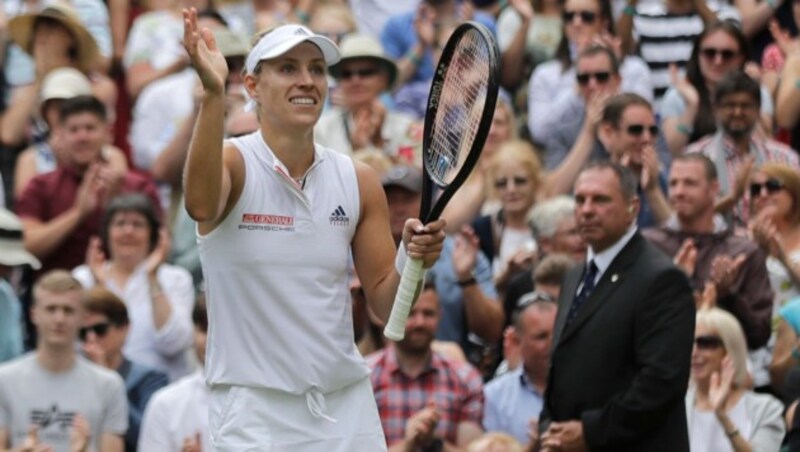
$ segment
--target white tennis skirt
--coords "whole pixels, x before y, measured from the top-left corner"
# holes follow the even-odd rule
[[[276,390],[227,385],[214,385],[211,389],[209,408],[209,426],[213,451],[236,452],[252,451],[267,452],[287,451],[300,452],[322,452],[387,451],[386,444],[369,377],[340,390],[324,395],[315,389],[303,395],[295,395]]]

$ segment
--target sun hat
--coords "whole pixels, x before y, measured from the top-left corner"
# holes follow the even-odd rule
[[[75,68],[67,67],[63,67],[52,70],[47,74],[42,82],[42,86],[40,94],[40,103],[43,104],[48,100],[59,99],[67,99],[81,95],[88,95],[92,94],[92,89],[90,80],[81,72]]]
[[[393,86],[396,79],[398,70],[396,65],[393,60],[387,57],[380,42],[369,36],[361,34],[354,33],[346,35],[342,40],[341,45],[341,57],[339,62],[330,68],[331,75],[338,79],[340,75],[342,64],[355,59],[368,59],[376,61],[384,67],[389,75],[389,87]]]
[[[40,261],[24,248],[22,225],[18,217],[8,210],[4,208],[0,207],[0,264],[7,266],[15,266],[27,264],[31,266],[34,270],[38,270],[41,266]]]
[[[340,58],[340,50],[333,41],[326,37],[316,34],[306,27],[301,25],[290,24],[280,26],[268,32],[260,38],[248,55],[245,66],[248,74],[253,74],[257,65],[260,61],[279,57],[303,42],[311,42],[321,49],[326,65],[330,66],[338,62]]]
[[[9,37],[28,54],[32,55],[34,26],[37,19],[42,18],[47,18],[57,21],[70,31],[76,41],[78,65],[83,72],[89,72],[97,61],[99,56],[98,46],[95,40],[81,21],[71,4],[63,0],[56,0],[46,6],[40,12],[23,14],[12,18],[8,24]]]

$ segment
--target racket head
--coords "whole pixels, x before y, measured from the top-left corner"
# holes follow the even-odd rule
[[[448,201],[467,178],[476,164],[492,123],[499,87],[499,49],[491,32],[483,25],[471,20],[458,26],[448,40],[443,50],[435,71],[429,95],[424,123],[422,160],[424,169],[422,202],[420,217],[425,223],[438,219]],[[433,204],[433,193],[437,186],[442,191],[441,196]]]

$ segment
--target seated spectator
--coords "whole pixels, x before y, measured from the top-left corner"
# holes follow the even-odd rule
[[[765,346],[770,336],[773,305],[773,296],[766,267],[766,253],[750,240],[734,234],[734,228],[726,224],[715,212],[715,200],[720,190],[716,168],[710,159],[700,154],[687,154],[675,158],[669,172],[669,201],[675,215],[663,227],[643,231],[645,237],[667,254],[689,277],[695,290],[704,292],[710,296],[708,302],[732,313],[745,328],[748,350],[755,351]],[[758,363],[753,370],[755,387],[769,385],[769,376],[766,368],[767,362]]]
[[[391,89],[397,75],[397,68],[393,61],[386,57],[379,42],[363,35],[354,34],[344,37],[341,46],[341,60],[329,69],[337,84],[336,92],[341,93],[343,105],[339,107],[333,107],[324,113],[315,127],[314,132],[315,141],[334,150],[348,154],[352,154],[367,150],[378,149],[393,157],[398,156],[401,146],[409,141],[410,127],[415,119],[405,114],[392,111],[381,101],[381,94]]]
[[[728,21],[714,23],[706,27],[696,39],[686,69],[685,77],[679,76],[677,69],[673,68],[671,72],[671,86],[663,97],[659,113],[661,118],[664,136],[671,154],[675,156],[682,154],[686,146],[717,130],[714,112],[714,92],[718,83],[730,71],[743,69],[749,52],[749,47],[747,39],[738,25]],[[773,104],[768,92],[761,88],[760,115],[756,115],[765,131],[771,131],[772,125]]]
[[[90,81],[85,75],[76,69],[69,67],[64,67],[51,70],[42,82],[39,103],[39,114],[44,125],[42,129],[43,135],[40,141],[35,142],[19,155],[15,164],[14,179],[14,196],[19,198],[33,176],[55,170],[59,165],[63,165],[63,150],[58,148],[63,145],[60,128],[59,110],[64,100],[81,95],[88,95],[92,93]],[[121,150],[107,143],[103,148],[103,158],[108,161],[111,167],[118,172],[123,173],[128,169],[127,159]]]
[[[768,162],[781,163],[792,166],[796,170],[800,170],[797,153],[786,145],[767,137],[757,130],[759,108],[764,101],[759,84],[742,71],[733,71],[724,76],[715,87],[714,98],[714,111],[719,126],[716,132],[703,138],[687,147],[686,153],[699,152],[710,158],[716,166],[721,197],[717,209],[728,217],[734,225],[740,227],[746,225],[749,217],[748,200],[749,196],[746,192],[748,177],[754,166],[758,167]]]
[[[638,181],[637,194],[641,202],[637,223],[641,227],[661,224],[669,217],[669,210],[664,193],[666,189],[666,178],[661,172],[658,154],[655,148],[659,130],[651,105],[647,100],[636,94],[624,93],[612,97],[605,101],[597,96],[587,108],[587,120],[584,124],[578,137],[566,158],[555,170],[548,174],[548,186],[551,194],[562,194],[570,192],[578,174],[589,159],[595,147],[599,146],[610,161],[626,167],[631,170]]]
[[[79,331],[79,336],[84,354],[88,359],[98,365],[117,372],[124,379],[128,401],[128,430],[125,436],[125,451],[138,451],[137,444],[143,413],[151,397],[155,392],[168,384],[167,374],[131,361],[124,356],[122,349],[127,337],[130,325],[126,306],[118,297],[106,289],[100,287],[96,287],[85,292],[83,303],[84,313],[83,325]]]
[[[747,348],[742,327],[733,315],[719,308],[700,309],[697,314],[694,345],[692,353],[692,382],[686,396],[686,407],[691,451],[706,452],[729,450],[779,451],[786,427],[782,418],[783,405],[771,395],[755,393],[748,388]]]
[[[143,193],[158,203],[155,186],[150,180],[131,172],[119,173],[104,159],[103,148],[108,141],[109,126],[105,108],[99,100],[91,96],[78,96],[64,101],[60,110],[60,116],[63,145],[63,165],[54,171],[35,176],[22,193],[16,205],[16,210],[23,223],[26,249],[42,261],[42,272],[56,268],[72,269],[82,263],[91,236],[98,234],[104,209],[109,201],[118,194],[132,192]]]
[[[100,233],[101,238],[93,237],[85,252],[86,263],[74,269],[73,274],[87,288],[98,286],[105,287],[125,302],[130,320],[130,329],[122,351],[127,358],[141,364],[167,373],[171,382],[191,371],[187,353],[191,343],[191,311],[194,301],[194,293],[191,275],[185,269],[164,263],[169,250],[168,236],[160,227],[160,221],[150,200],[138,193],[115,198],[107,208]]]
[[[739,23],[742,18],[737,8],[725,2],[714,0],[699,2],[687,0],[646,1],[629,0],[617,22],[617,31],[622,41],[622,47],[626,53],[637,52],[648,65],[651,71],[654,90],[654,105],[658,111],[662,97],[670,86],[670,77],[669,66],[673,65],[682,70],[690,58],[694,39],[703,32],[704,28],[719,20],[729,20]]]
[[[117,373],[91,363],[77,354],[75,344],[84,313],[81,302],[82,292],[81,284],[62,269],[44,274],[36,283],[33,290],[32,318],[38,333],[36,350],[13,361],[0,365],[0,448],[19,450],[39,450],[123,452],[123,435],[128,428],[127,405],[124,382]]]
[[[524,299],[534,290],[540,295],[553,301],[557,300],[563,278],[571,267],[577,263],[584,262],[587,248],[582,239],[574,243],[581,245],[580,251],[572,255],[552,251],[542,255],[531,272],[520,273],[510,283],[509,289],[504,298],[504,310],[506,314],[506,325],[512,325],[512,317]],[[577,230],[574,226],[571,235],[577,236]],[[572,238],[573,242],[578,238]]]
[[[23,343],[24,335],[22,306],[16,292],[8,280],[16,266],[28,265],[35,269],[40,268],[41,262],[24,249],[22,225],[17,216],[4,208],[0,208],[0,363],[13,359],[23,353]],[[0,447],[4,447],[1,442]]]
[[[483,359],[485,349],[495,344],[500,338],[502,331],[503,314],[492,279],[491,268],[487,258],[480,252],[474,232],[467,228],[454,237],[446,237],[440,258],[428,272],[436,275],[435,280],[439,308],[443,313],[436,332],[436,339],[455,342],[461,346],[471,362],[478,363]],[[391,231],[396,243],[400,243],[403,226],[406,220],[418,215],[421,199],[422,175],[420,170],[412,166],[397,165],[383,175],[382,182],[388,201]]]
[[[481,423],[483,411],[482,381],[477,371],[468,364],[449,360],[430,349],[441,313],[438,297],[430,277],[425,283],[417,302],[413,305],[405,329],[405,338],[367,357],[367,362],[372,370],[371,379],[384,433],[390,450],[445,450],[456,447],[462,448],[482,434]]]
[[[619,62],[619,72],[621,76],[620,92],[629,92],[638,94],[648,100],[652,100],[653,91],[650,79],[650,72],[646,65],[640,58],[633,56],[623,57],[619,48],[613,44],[613,22],[609,0],[565,0],[563,16],[563,34],[554,60],[541,64],[534,70],[529,83],[528,106],[528,129],[533,140],[538,143],[547,143],[550,133],[574,97],[576,76],[575,59],[586,47],[598,41],[611,48]]]
[[[76,68],[90,79],[94,96],[101,100],[110,114],[115,108],[117,91],[113,81],[97,69],[102,65],[97,42],[79,16],[72,1],[56,0],[41,6],[40,10],[28,12],[12,18],[8,24],[8,37],[34,61],[31,66],[20,60],[13,51],[9,55],[9,68],[7,74],[18,70],[17,78],[7,80],[14,87],[0,129],[0,141],[8,146],[17,146],[28,141],[30,134],[36,141],[43,131],[29,127],[31,119],[38,116],[35,112],[43,79],[54,69],[68,67]],[[85,2],[80,2],[85,11],[100,7],[106,15],[105,6],[98,2],[90,6]],[[105,56],[110,56],[110,49]]]
[[[537,423],[543,404],[543,396],[546,386],[550,360],[550,351],[554,324],[558,307],[553,299],[548,301],[542,298],[533,298],[518,307],[514,315],[514,339],[517,343],[522,361],[521,366],[489,382],[484,388],[485,408],[483,418],[483,428],[488,432],[498,431],[510,434],[523,444],[527,444],[530,439],[530,433],[538,431],[538,427],[531,425]]]
[[[202,366],[205,361],[208,322],[205,301],[201,298],[196,301],[192,314],[194,329],[194,350],[201,367],[193,373],[177,381],[156,393],[152,398],[145,411],[139,438],[139,450],[156,452],[163,451],[211,451],[208,424],[208,405],[209,391],[204,379]]]

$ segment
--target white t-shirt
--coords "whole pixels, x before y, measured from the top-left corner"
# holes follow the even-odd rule
[[[41,442],[53,446],[56,452],[68,452],[73,418],[80,413],[87,421],[91,430],[89,451],[99,451],[99,439],[104,432],[123,436],[128,427],[128,408],[124,381],[117,373],[98,366],[79,356],[71,370],[60,373],[53,373],[43,368],[38,362],[36,353],[32,352],[0,366],[0,426],[9,432],[12,448],[20,446],[27,437],[31,424],[39,424],[38,436]]]
[[[201,433],[201,451],[211,451],[208,422],[209,402],[209,390],[205,383],[202,370],[199,370],[156,392],[149,401],[143,416],[138,443],[139,450],[150,452],[173,452],[181,450],[184,440],[188,438],[194,439],[197,433]]]

